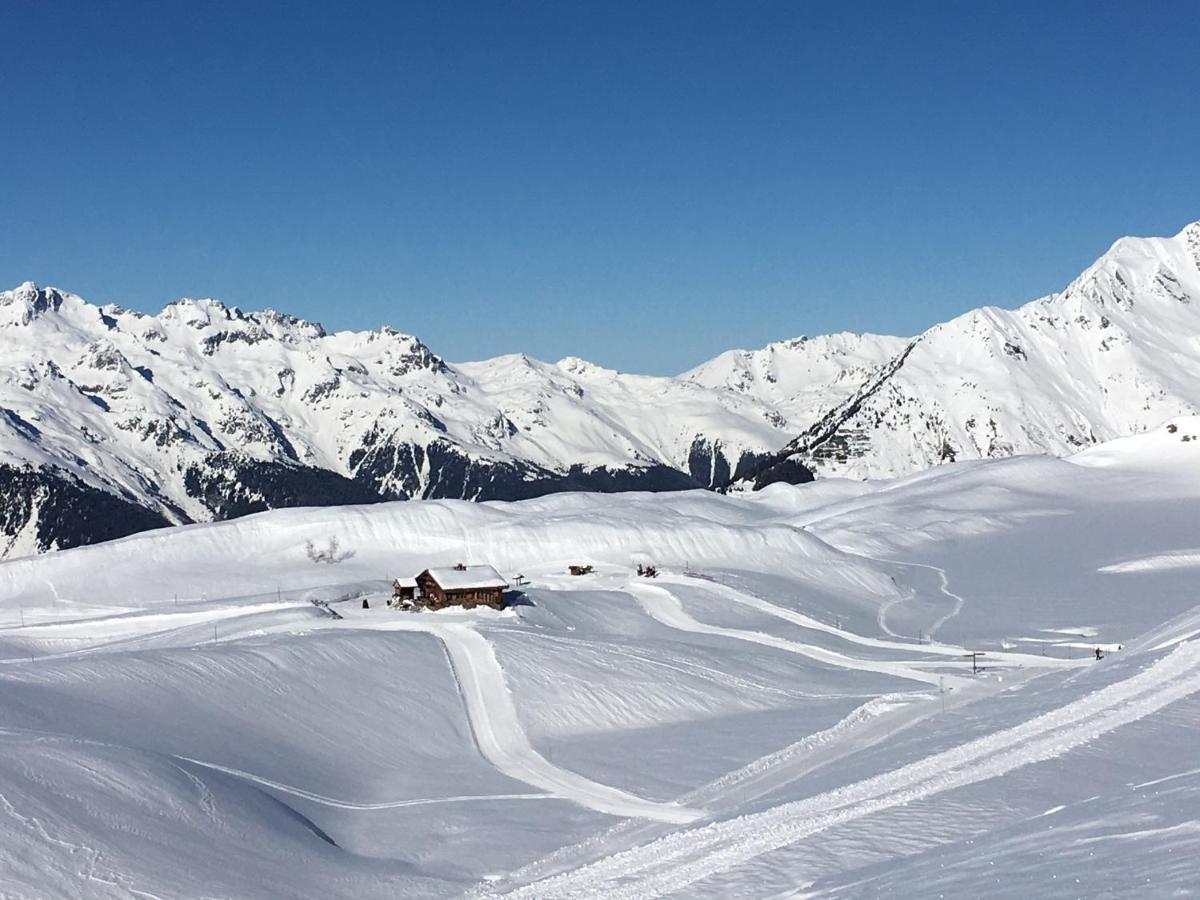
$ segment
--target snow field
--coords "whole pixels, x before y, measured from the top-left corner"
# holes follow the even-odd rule
[[[756,496],[561,496],[520,504],[419,503],[270,513],[229,523],[151,533],[93,548],[0,564],[0,885],[18,897],[324,896],[747,897],[808,891],[820,896],[923,895],[921,877],[944,893],[968,891],[986,863],[1012,861],[1020,894],[992,878],[996,896],[1096,894],[1090,848],[1102,846],[1154,896],[1155,864],[1169,886],[1187,885],[1188,865],[1167,859],[1194,846],[1198,792],[1191,755],[1200,706],[1200,612],[1186,567],[1153,565],[1107,574],[1105,566],[1187,553],[1200,485],[1173,450],[1155,463],[1153,435],[1110,452],[1101,467],[1038,458],[956,467],[891,484],[775,488]],[[384,605],[386,577],[459,561],[486,562],[530,580],[507,610],[401,613]],[[314,563],[303,548],[334,538],[353,555],[334,565]],[[1122,645],[1103,662],[1051,654]],[[644,558],[661,566],[660,579],[638,579],[631,564]],[[971,676],[965,648],[985,650],[984,671]],[[1037,854],[1050,846],[1068,862],[1054,868]],[[584,578],[564,573],[575,562],[597,566]],[[1120,813],[1116,785],[1136,812]],[[967,839],[993,855],[975,861]],[[1052,653],[1020,652],[1039,639]],[[942,621],[937,643],[918,642]]]
[[[1142,672],[1028,722],[861,782],[807,800],[682,832],[509,894],[514,897],[563,898],[606,896],[625,900],[659,897],[683,890],[688,885],[822,830],[892,807],[983,780],[1002,776],[1012,770],[1064,754],[1075,747],[1149,715],[1200,690],[1200,645],[1183,644]]]

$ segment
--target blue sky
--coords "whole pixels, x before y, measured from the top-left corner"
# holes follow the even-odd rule
[[[1194,3],[538,3],[422,4],[69,2],[0,0],[0,286],[30,279],[151,312],[178,296],[215,296],[245,308],[274,307],[339,328],[396,327],[419,335],[444,357],[462,360],[521,350],[549,360],[575,354],[627,371],[673,374],[731,347],[836,330],[913,333],[981,303],[1012,305],[1058,289],[1121,234],[1169,234],[1200,216],[1200,8]]]

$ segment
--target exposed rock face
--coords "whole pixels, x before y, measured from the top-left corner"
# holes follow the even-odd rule
[[[815,480],[811,470],[795,457],[787,457],[763,468],[755,474],[753,482],[753,490],[759,490],[774,483],[805,484]]]
[[[139,504],[85,484],[67,473],[51,468],[20,467],[0,464],[0,552],[0,556],[23,555],[99,542],[171,524],[164,516]]]

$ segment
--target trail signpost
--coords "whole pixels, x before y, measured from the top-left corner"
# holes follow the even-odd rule
[[[981,651],[973,651],[963,655],[966,658],[972,658],[972,666],[973,674],[978,672],[979,669],[978,664],[978,658],[987,655]]]

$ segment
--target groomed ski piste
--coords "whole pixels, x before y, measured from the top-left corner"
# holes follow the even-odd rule
[[[0,563],[0,897],[38,897],[581,897],[1176,896],[1200,884],[1200,780],[1194,737],[1200,721],[1200,513],[1200,421],[1187,419],[1062,460],[1042,456],[949,465],[898,481],[777,485],[756,494],[566,494],[513,504],[442,501],[277,511],[224,523],[149,532],[116,542]],[[506,610],[401,611],[387,606],[390,579],[457,562],[490,563],[515,583]],[[566,574],[570,563],[594,566],[584,577]],[[639,577],[637,565],[656,565],[658,578]]]

